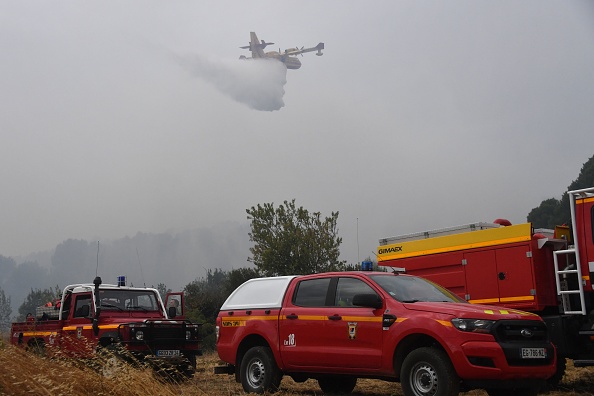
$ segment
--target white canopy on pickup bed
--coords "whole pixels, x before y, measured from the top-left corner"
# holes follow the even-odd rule
[[[270,308],[280,308],[288,285],[295,276],[278,276],[280,277],[257,278],[249,280],[238,287],[227,299],[222,306],[221,310],[253,309]]]

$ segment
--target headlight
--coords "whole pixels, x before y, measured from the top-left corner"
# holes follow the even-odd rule
[[[192,335],[191,331],[187,330],[185,334],[186,340],[190,340]]]
[[[142,330],[140,330],[136,332],[135,336],[136,340],[141,341],[144,339],[144,335]]]
[[[495,322],[491,320],[473,319],[466,319],[456,318],[451,320],[452,324],[459,330],[468,332],[485,333],[490,333],[490,329],[491,329]]]

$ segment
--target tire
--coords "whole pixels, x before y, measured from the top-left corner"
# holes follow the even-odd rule
[[[447,355],[444,351],[435,348],[423,347],[414,350],[409,353],[404,360],[401,370],[400,379],[402,388],[405,396],[447,396],[458,395],[459,391],[459,379]]]
[[[28,343],[27,349],[34,354],[42,357],[46,356],[45,343],[43,339],[31,339]]]
[[[257,393],[261,394],[265,392],[273,393],[278,390],[282,378],[282,374],[277,365],[269,347],[256,346],[248,350],[241,361],[240,375],[242,386],[245,392],[250,393]]]
[[[113,344],[104,347],[100,347],[97,352],[97,360],[98,370],[101,375],[106,378],[113,378],[128,373],[131,367],[124,359],[119,346]]]
[[[547,379],[546,384],[543,390],[546,391],[550,391],[557,390],[561,381],[565,374],[566,368],[566,357],[558,357],[556,364],[556,371],[551,378]]]
[[[325,394],[348,394],[352,392],[355,387],[357,383],[357,378],[348,376],[337,376],[335,377],[323,377],[318,379],[319,386]]]

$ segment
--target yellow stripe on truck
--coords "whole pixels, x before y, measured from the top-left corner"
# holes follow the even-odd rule
[[[377,247],[379,262],[390,260],[463,250],[475,248],[521,242],[530,241],[532,229],[531,223],[524,223],[505,227],[495,228],[462,233],[398,243]]]

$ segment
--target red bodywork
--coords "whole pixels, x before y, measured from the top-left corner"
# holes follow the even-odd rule
[[[284,374],[307,373],[311,376],[327,374],[347,374],[363,377],[399,379],[399,367],[406,354],[421,344],[433,344],[446,351],[457,373],[464,382],[475,384],[485,380],[542,379],[550,377],[555,372],[555,352],[553,346],[544,338],[540,346],[546,345],[548,357],[538,362],[507,358],[504,349],[510,347],[508,340],[496,340],[493,334],[470,333],[459,330],[452,325],[452,318],[484,319],[503,324],[516,321],[546,327],[538,316],[519,311],[506,310],[493,307],[451,302],[425,302],[405,303],[398,301],[376,284],[373,276],[409,276],[372,272],[339,272],[296,277],[289,283],[280,308],[222,310],[217,319],[218,334],[217,349],[220,359],[230,365],[238,367],[243,353],[254,343],[269,345],[280,369]],[[308,307],[295,303],[296,291],[302,281],[327,278],[354,278],[366,283],[383,301],[380,309],[357,306],[340,306]],[[515,340],[515,350],[522,346],[522,340]]]
[[[52,307],[39,307],[35,316],[30,316],[26,322],[13,323],[11,330],[11,343],[42,352],[50,357],[57,355],[84,358],[92,357],[100,348],[115,345],[123,346],[135,357],[141,359],[169,359],[169,362],[186,359],[195,364],[195,356],[202,354],[199,336],[199,325],[186,321],[181,310],[173,316],[176,308],[166,311],[157,291],[149,288],[137,288],[106,285],[96,288],[92,285],[71,285],[64,289],[62,300]],[[183,305],[183,293],[169,293],[166,300],[175,299]],[[101,309],[97,309],[98,301]]]

